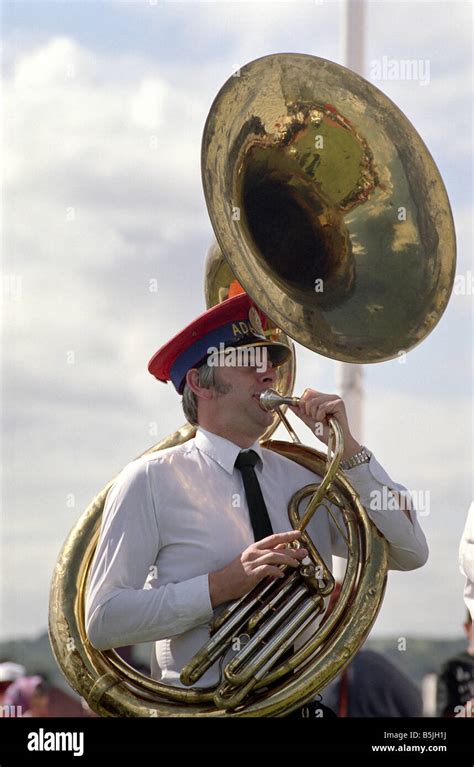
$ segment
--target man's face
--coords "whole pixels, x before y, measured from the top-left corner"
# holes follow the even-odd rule
[[[215,370],[215,382],[213,404],[215,408],[215,413],[220,423],[230,428],[258,437],[270,426],[273,420],[272,414],[262,409],[259,403],[259,395],[266,389],[275,386],[276,372],[268,358],[264,371],[261,367],[248,365],[218,366]]]

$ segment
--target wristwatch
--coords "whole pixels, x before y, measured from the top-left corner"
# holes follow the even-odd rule
[[[363,463],[369,462],[372,454],[364,445],[361,450],[339,464],[343,470],[347,470],[352,468]]]

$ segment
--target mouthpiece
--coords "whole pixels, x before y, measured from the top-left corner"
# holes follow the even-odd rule
[[[261,407],[265,410],[270,412],[283,405],[290,405],[297,406],[299,403],[299,397],[284,396],[280,395],[275,389],[267,389],[261,393],[259,400]]]

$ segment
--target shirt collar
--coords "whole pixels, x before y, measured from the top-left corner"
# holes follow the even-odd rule
[[[206,430],[199,426],[194,440],[198,449],[217,463],[231,475],[233,472],[236,459],[242,448],[238,445],[225,438]],[[249,449],[254,450],[258,455],[262,463],[263,461],[263,452],[260,444],[257,440]],[[257,470],[260,464],[257,463]]]

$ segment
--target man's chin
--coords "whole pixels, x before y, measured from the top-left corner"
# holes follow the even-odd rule
[[[273,422],[273,414],[263,409],[260,405],[258,399],[254,398],[256,403],[255,407],[251,407],[251,413],[249,410],[249,414],[256,427],[260,428],[260,435],[264,433]]]
[[[273,414],[260,408],[260,413],[256,417],[258,424],[265,430],[272,424],[273,420]]]

